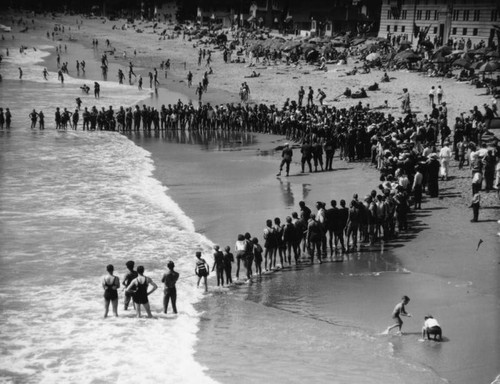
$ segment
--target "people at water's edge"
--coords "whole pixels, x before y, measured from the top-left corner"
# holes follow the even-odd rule
[[[148,319],[152,317],[152,315],[149,303],[148,296],[154,292],[158,287],[157,285],[150,277],[144,276],[144,266],[138,266],[137,271],[138,277],[134,279],[126,289],[127,292],[133,292],[133,299],[136,306],[137,313],[137,317],[141,318],[141,304],[146,309]],[[148,293],[148,288],[150,285],[153,287]]]
[[[384,334],[389,334],[390,331],[395,328],[398,328],[398,333],[401,334],[402,332],[401,331],[403,323],[401,316],[411,317],[411,314],[407,313],[406,310],[405,306],[409,303],[410,299],[410,298],[406,295],[402,297],[401,302],[398,303],[395,307],[392,313],[392,319],[395,320],[395,323],[387,328],[384,332]]]
[[[175,265],[173,261],[169,261],[167,264],[168,272],[164,274],[161,281],[165,284],[164,291],[164,296],[163,303],[164,313],[166,314],[168,309],[169,301],[171,301],[174,314],[177,314],[177,308],[176,304],[177,296],[176,283],[179,278],[179,273],[174,270]]]
[[[103,277],[102,282],[102,286],[104,290],[104,318],[108,317],[109,306],[111,302],[112,306],[113,314],[117,317],[119,312],[117,311],[118,305],[118,295],[117,290],[119,289],[120,283],[119,278],[113,274],[114,270],[114,266],[110,264],[106,266],[107,275]]]

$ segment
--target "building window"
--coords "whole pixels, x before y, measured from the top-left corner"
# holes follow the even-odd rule
[[[401,14],[401,19],[406,20],[407,18],[407,10],[403,10]]]
[[[435,10],[434,13],[434,20],[438,20],[439,18],[439,11]]]
[[[401,32],[405,32],[405,26],[402,26],[401,31]]]
[[[470,11],[468,10],[464,10],[463,15],[463,21],[468,21],[469,19],[469,15]]]
[[[431,12],[432,11],[428,10],[425,12],[425,20],[430,20]]]
[[[473,31],[473,36],[477,36],[478,34],[478,28],[474,28]]]
[[[457,21],[459,18],[460,11],[459,10],[455,10],[453,11],[453,15],[452,17],[453,21]]]
[[[422,18],[422,10],[417,10],[416,17],[417,20],[421,20]]]
[[[498,19],[498,9],[497,11],[496,9],[491,11],[491,21],[497,21]]]
[[[392,19],[392,14],[391,10],[388,10],[387,15],[387,19],[390,20]]]
[[[387,32],[390,32],[390,25],[387,25]]]
[[[452,34],[455,35],[457,34],[457,29],[458,28],[454,27],[452,29]]]
[[[480,10],[474,10],[473,17],[473,21],[479,21],[480,17]]]
[[[393,29],[395,33],[396,32],[398,31],[398,27],[396,24]]]
[[[434,27],[433,32],[435,34],[437,34],[438,28],[439,27]]]
[[[463,28],[462,35],[465,35],[463,36],[467,35],[467,28]]]

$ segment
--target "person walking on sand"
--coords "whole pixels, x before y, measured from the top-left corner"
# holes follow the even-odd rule
[[[203,277],[204,280],[205,292],[208,292],[207,277],[209,274],[209,267],[208,263],[200,256],[202,255],[200,251],[197,251],[195,255],[196,255],[197,260],[196,261],[195,274],[198,276],[197,287],[199,287],[200,282]]]
[[[384,334],[389,334],[389,333],[392,329],[397,328],[399,329],[398,334],[402,334],[401,332],[402,324],[403,326],[403,321],[401,320],[401,316],[411,317],[411,314],[407,313],[406,310],[405,306],[409,303],[410,299],[410,298],[406,295],[402,297],[401,302],[398,303],[395,307],[392,314],[392,318],[395,320],[395,324],[392,325],[387,328],[383,333]]]
[[[431,340],[430,336],[432,335],[434,341],[442,341],[442,330],[439,324],[435,318],[431,315],[428,315],[424,317],[424,325],[422,329],[422,339],[424,339]]]
[[[440,106],[442,103],[443,95],[444,93],[442,87],[439,85],[436,91],[437,101],[437,102]]]
[[[138,273],[134,270],[134,265],[135,265],[134,261],[131,261],[131,260],[126,262],[126,266],[128,270],[128,272],[125,276],[123,280],[122,284],[124,287],[124,291],[130,285],[132,281],[138,277]],[[125,291],[124,308],[125,311],[128,310],[128,307],[133,296],[130,292]],[[135,303],[134,306],[135,308]]]
[[[434,104],[435,96],[436,95],[436,91],[434,86],[432,86],[429,92],[429,101],[431,108]]]
[[[401,106],[402,112],[403,113],[407,113],[411,112],[410,101],[410,95],[407,88],[403,88],[403,95],[398,98],[402,100]]]
[[[100,98],[100,84],[98,82],[94,82],[94,94],[95,98]]]
[[[298,92],[298,104],[299,108],[302,107],[303,99],[305,94],[305,90],[304,90],[303,86],[301,86]]]
[[[175,265],[173,261],[169,261],[167,264],[168,272],[164,274],[161,281],[165,284],[164,293],[164,297],[163,301],[164,313],[167,314],[168,305],[170,300],[171,300],[173,312],[177,314],[176,300],[177,298],[176,287],[176,283],[179,278],[179,273],[174,270]]]
[[[220,248],[217,244],[214,247],[214,262],[212,268],[212,273],[216,268],[217,286],[224,286],[224,256],[222,252],[221,253]]]
[[[151,294],[159,287],[157,285],[150,277],[144,276],[144,266],[138,266],[137,271],[138,277],[132,281],[130,285],[127,288],[126,292],[130,292],[134,291],[133,299],[136,306],[137,313],[137,317],[141,318],[141,305],[143,305],[147,313],[147,318],[152,318],[148,297]],[[152,285],[153,289],[148,292],[148,285]]]
[[[109,309],[110,302],[112,305],[113,312],[116,318],[118,316],[117,308],[118,306],[118,295],[117,290],[120,285],[119,278],[113,274],[114,270],[114,266],[110,264],[106,268],[108,274],[102,278],[102,286],[104,290],[104,318],[107,318]]]

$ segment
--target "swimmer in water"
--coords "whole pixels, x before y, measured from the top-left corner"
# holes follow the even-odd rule
[[[143,305],[147,313],[147,318],[152,318],[148,297],[151,294],[159,287],[157,285],[150,277],[144,276],[144,266],[138,266],[137,271],[138,277],[132,281],[130,285],[127,287],[126,292],[134,291],[133,299],[136,306],[137,313],[137,317],[141,318],[141,305]],[[150,285],[154,286],[152,290],[148,292],[148,286]]]
[[[196,259],[197,257],[195,272],[198,277],[197,287],[199,287],[200,282],[203,277],[204,280],[205,292],[208,292],[207,277],[209,274],[209,266],[207,262],[201,257],[201,252],[197,251],[199,252],[196,252]]]
[[[174,270],[175,265],[173,261],[167,262],[168,272],[163,275],[162,281],[165,285],[164,294],[164,302],[163,300],[164,308],[165,315],[167,312],[169,301],[171,300],[173,312],[177,315],[176,298],[177,298],[176,291],[176,283],[179,278],[179,273]]]
[[[389,333],[392,329],[397,328],[399,329],[398,333],[402,335],[401,330],[403,323],[400,316],[404,316],[411,317],[411,314],[407,313],[405,307],[409,302],[410,298],[406,295],[402,297],[401,302],[398,303],[395,307],[392,314],[392,318],[396,321],[393,325],[389,326],[383,333],[384,334],[389,334]]]
[[[114,266],[110,264],[106,268],[108,274],[102,278],[102,286],[104,290],[104,318],[108,317],[109,306],[111,302],[112,306],[113,312],[116,318],[118,316],[118,311],[117,313],[118,303],[118,296],[117,289],[119,288],[120,284],[119,278],[113,274],[114,270]]]

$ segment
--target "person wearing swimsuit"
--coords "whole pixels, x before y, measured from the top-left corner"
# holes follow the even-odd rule
[[[209,291],[208,290],[207,281],[207,277],[209,273],[210,268],[207,262],[202,258],[201,257],[201,252],[197,251],[199,252],[196,252],[196,259],[197,257],[195,272],[198,277],[197,287],[199,287],[200,282],[203,277],[204,280],[205,292]]]
[[[406,295],[402,297],[401,302],[396,305],[393,311],[392,316],[392,317],[395,322],[395,323],[387,328],[383,333],[384,334],[389,334],[389,333],[392,329],[397,328],[399,329],[398,334],[402,335],[401,330],[403,323],[400,316],[404,316],[411,317],[411,314],[407,313],[406,310],[405,306],[409,303],[410,299],[410,298]]]
[[[147,318],[152,318],[148,297],[151,294],[159,287],[157,285],[150,277],[144,276],[144,266],[138,266],[137,270],[138,276],[137,278],[133,280],[127,288],[125,292],[133,292],[133,300],[136,305],[137,317],[141,318],[141,305],[143,305],[147,313]],[[148,287],[150,285],[154,288],[148,292]]]
[[[109,307],[110,303],[112,303],[113,312],[116,318],[118,315],[117,311],[118,303],[118,295],[117,290],[120,286],[120,282],[118,277],[113,275],[114,270],[114,266],[110,264],[106,268],[108,275],[104,276],[102,282],[102,286],[104,290],[104,318],[108,317]]]

